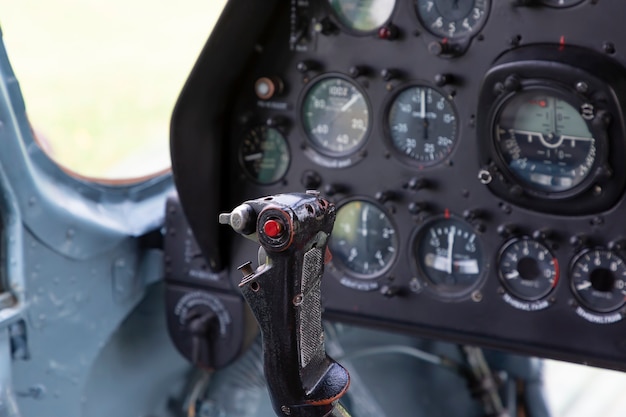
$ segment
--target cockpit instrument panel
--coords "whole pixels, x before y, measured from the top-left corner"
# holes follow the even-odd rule
[[[175,111],[172,126],[173,167],[182,203],[199,243],[215,272],[229,278],[234,292],[239,276],[236,266],[256,257],[254,245],[231,240],[216,224],[217,215],[244,200],[272,194],[317,189],[339,209],[329,247],[333,256],[324,278],[324,306],[327,317],[470,343],[626,370],[626,199],[626,131],[624,113],[626,106],[626,33],[621,2],[582,0],[380,0],[365,2],[350,0],[294,0],[290,2],[239,0],[230,2],[187,83]],[[227,46],[233,36],[240,41],[236,51]],[[232,10],[243,7],[250,9],[245,17]],[[230,65],[211,65],[217,59]]]

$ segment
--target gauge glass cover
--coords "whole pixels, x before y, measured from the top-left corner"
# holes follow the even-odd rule
[[[427,287],[436,295],[448,298],[467,296],[479,284],[483,269],[483,253],[480,241],[472,226],[461,219],[451,216],[436,217],[424,225],[418,232],[413,244],[413,252],[416,259],[419,275]]]
[[[389,216],[377,204],[364,200],[354,200],[343,205],[338,209],[334,226],[329,245],[329,249],[333,257],[333,265],[352,277],[370,279],[379,277],[389,269],[396,258],[398,246],[398,239],[395,228]]]
[[[315,149],[329,156],[344,156],[354,152],[364,144],[370,125],[370,113],[369,105],[364,95],[356,85],[348,79],[336,76],[322,78],[315,82],[305,94],[302,104],[301,114],[305,133]]]
[[[487,18],[489,6],[490,4],[488,0],[415,0],[415,8],[418,16],[424,28],[436,36],[444,38],[453,39],[471,36],[481,28]]]
[[[557,260],[546,246],[540,242],[530,239],[515,239],[506,244],[501,251],[498,260],[498,271],[500,278],[508,292],[519,299],[529,301],[538,300],[547,296],[558,283],[559,275],[559,268]]]
[[[281,180],[287,171],[290,163],[290,154],[286,139],[278,129],[265,126],[258,126],[249,130],[245,133],[240,147],[239,160],[244,171],[252,180],[261,184],[271,184]]]
[[[354,0],[330,0],[330,4],[337,19],[346,27],[352,30],[364,32],[370,32],[377,29],[386,23],[390,18],[395,6],[395,0],[372,0],[368,1]]]
[[[388,111],[386,123],[386,130],[394,150],[405,160],[424,166],[435,165],[449,156],[456,142],[457,132],[457,117],[452,103],[435,89],[424,86],[416,85],[404,89],[393,100]]]
[[[590,310],[602,313],[610,312],[618,309],[624,305],[626,297],[626,265],[621,257],[612,251],[601,249],[585,251],[575,258],[570,270],[572,290],[584,306]]]
[[[503,103],[496,117],[494,131],[496,148],[508,169],[524,187],[548,193],[555,193],[569,191],[581,184],[591,174],[596,158],[596,142],[580,111],[562,97],[547,91],[524,91],[514,95]]]

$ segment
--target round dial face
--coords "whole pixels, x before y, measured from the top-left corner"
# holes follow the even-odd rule
[[[364,95],[352,81],[338,76],[331,76],[316,81],[306,93],[303,100],[301,113],[305,132],[314,147],[321,152],[330,156],[342,156],[352,153],[363,145],[370,125],[370,109]]]
[[[338,210],[329,246],[330,251],[333,257],[333,264],[349,275],[359,278],[375,278],[381,275],[389,269],[396,257],[398,245],[398,240],[395,228],[387,214],[376,204],[362,200],[355,200],[341,206]]]
[[[496,118],[494,128],[495,143],[498,151],[507,167],[523,186],[543,192],[556,193],[571,190],[583,182],[590,174],[596,159],[596,142],[580,110],[567,101],[551,92],[540,91],[525,91],[514,95],[503,104]]]
[[[511,294],[520,299],[529,301],[538,300],[548,295],[557,284],[559,277],[559,269],[557,260],[546,246],[537,241],[529,239],[515,239],[504,246],[500,253],[498,264],[498,273],[505,287]]]
[[[423,165],[433,165],[445,159],[450,153],[456,141],[457,133],[457,118],[452,103],[437,91],[429,87],[421,86],[411,86],[400,92],[395,98],[389,107],[386,124],[387,132],[393,147],[404,159]]]
[[[279,181],[286,174],[290,161],[290,155],[288,146],[284,137],[277,129],[265,126],[257,126],[247,131],[244,136],[240,147],[239,158],[241,166],[247,175],[253,180],[261,184],[270,184]]]
[[[372,0],[368,1],[356,0],[330,0],[330,4],[337,19],[346,27],[352,30],[364,32],[369,32],[378,28],[387,22],[391,16],[395,6],[395,0]]]
[[[541,4],[542,4],[549,7],[560,8],[564,8],[573,6],[581,3],[585,0],[541,0]]]
[[[464,221],[455,217],[443,216],[431,220],[420,229],[413,244],[413,249],[417,264],[419,275],[425,285],[438,295],[446,297],[451,297],[468,295],[479,283],[482,272],[483,254],[480,242],[471,225]]]
[[[484,23],[487,17],[489,5],[489,0],[415,0],[415,7],[419,18],[426,30],[439,37],[453,39],[472,35],[480,29]]]
[[[577,257],[573,263],[570,271],[572,290],[583,305],[588,309],[599,312],[611,312],[624,305],[626,294],[626,266],[622,258],[612,251],[597,249],[584,252]]]

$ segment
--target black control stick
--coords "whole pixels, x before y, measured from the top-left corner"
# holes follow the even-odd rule
[[[259,243],[259,266],[255,271],[249,262],[239,267],[244,276],[239,286],[259,324],[263,339],[264,369],[274,409],[278,416],[303,417],[349,416],[337,401],[347,390],[349,383],[349,374],[345,369],[326,354],[321,314],[321,279],[325,262],[330,256],[327,250],[328,239],[332,230],[336,214],[335,206],[319,196],[318,192],[283,194],[247,201],[236,208],[230,213],[220,215],[219,223],[228,224],[237,232]]]

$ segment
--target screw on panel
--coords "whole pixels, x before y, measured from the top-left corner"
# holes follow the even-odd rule
[[[287,406],[283,406],[285,405],[281,406],[281,411],[286,415],[291,415],[291,409]]]
[[[491,173],[487,170],[483,169],[484,170],[480,170],[478,174],[478,178],[482,184],[487,185],[492,182],[493,178]]]
[[[302,304],[303,300],[303,295],[301,294],[297,294],[293,299],[292,301],[294,305],[295,306],[299,306]]]
[[[483,298],[483,296],[481,292],[479,291],[474,291],[471,295],[471,297],[472,301],[477,302],[481,302]]]
[[[580,82],[577,82],[575,87],[577,92],[582,93],[582,94],[587,93],[589,88],[587,83],[583,81],[578,81]]]
[[[604,42],[602,46],[603,51],[608,54],[615,54],[616,51],[615,46],[612,42],[607,42]]]

